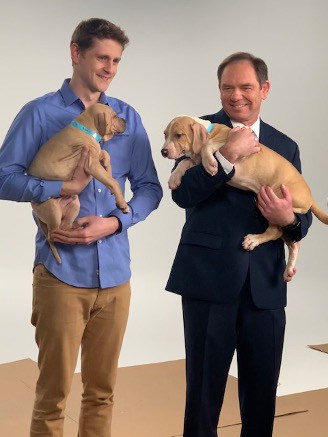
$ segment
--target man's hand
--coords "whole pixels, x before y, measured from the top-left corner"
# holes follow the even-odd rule
[[[87,216],[77,220],[73,225],[72,230],[57,230],[50,235],[54,241],[67,244],[77,244],[88,245],[106,236],[113,234],[119,230],[120,226],[120,221],[115,217],[109,217],[105,218],[97,216]]]
[[[234,127],[229,133],[227,141],[224,146],[221,147],[220,150],[221,155],[225,157],[229,162],[233,164],[239,159],[260,151],[259,143],[254,133],[250,128],[244,127]]]
[[[80,193],[89,183],[92,179],[92,176],[85,172],[85,165],[89,157],[89,150],[84,146],[81,153],[81,157],[75,170],[72,179],[69,181],[64,181],[62,186],[61,195],[64,196],[71,196]]]
[[[264,217],[271,223],[282,227],[290,224],[294,221],[295,217],[292,206],[292,199],[290,193],[288,189],[284,184],[281,187],[282,196],[284,197],[280,198],[274,193],[271,187],[261,187],[261,188],[257,196],[257,204],[259,209]]]

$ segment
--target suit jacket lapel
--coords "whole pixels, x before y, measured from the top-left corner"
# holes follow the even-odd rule
[[[223,110],[220,110],[216,115],[217,121],[218,119],[217,123],[220,123],[225,125],[231,128],[232,128],[232,124],[230,119],[227,115]]]
[[[276,144],[276,138],[274,132],[274,131],[271,126],[260,120],[260,133],[259,142],[276,151],[277,151]]]
[[[260,135],[259,142],[271,148],[277,152],[276,141],[276,137],[274,129],[269,125],[260,119]],[[209,120],[213,123],[218,123],[223,124],[231,128],[232,126],[230,119],[222,108],[220,111],[214,114],[202,117],[203,118]]]

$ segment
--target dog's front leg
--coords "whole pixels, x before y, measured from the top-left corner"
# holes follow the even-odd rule
[[[90,153],[88,162],[84,170],[91,175],[100,182],[102,183],[114,194],[117,207],[123,211],[123,213],[129,213],[130,209],[123,196],[119,183],[113,178],[111,174],[110,159],[108,153],[104,150],[102,150],[98,158],[95,157]],[[103,164],[102,166],[101,161]]]
[[[175,190],[176,189],[180,186],[181,182],[181,180],[187,170],[195,165],[195,163],[190,158],[186,158],[179,162],[179,163],[176,168],[172,172],[168,182],[168,185],[171,190]]]
[[[110,155],[106,151],[102,149],[99,156],[99,160],[102,165],[105,169],[109,175],[111,178],[112,176],[112,171],[110,159]]]
[[[218,151],[223,144],[224,143],[218,142],[213,142],[209,141],[201,150],[202,165],[209,174],[213,176],[218,172],[218,161],[214,158],[214,153]]]
[[[284,274],[284,278],[285,282],[290,282],[296,273],[296,262],[300,246],[300,242],[294,242],[292,243],[284,239],[285,242],[288,248],[289,254],[289,255],[286,267]]]

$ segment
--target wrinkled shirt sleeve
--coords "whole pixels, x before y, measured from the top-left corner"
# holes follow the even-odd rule
[[[0,150],[0,199],[21,202],[26,202],[33,201],[42,202],[53,197],[59,197],[62,186],[62,181],[52,181],[42,180],[28,175],[28,168],[34,157],[44,141],[44,137],[43,130],[45,125],[45,121],[41,106],[34,105],[34,101],[24,106],[14,120],[6,136],[3,144]]]

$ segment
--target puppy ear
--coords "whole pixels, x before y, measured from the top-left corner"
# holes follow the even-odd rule
[[[107,126],[106,115],[104,111],[98,113],[96,119],[96,126],[100,136],[104,137],[106,135],[107,131]]]
[[[208,133],[205,127],[198,123],[194,123],[191,127],[194,135],[192,147],[193,151],[195,154],[199,154],[203,146],[206,145],[208,138]]]
[[[113,121],[115,128],[116,132],[119,133],[123,133],[126,129],[126,122],[125,120],[121,118],[116,116]]]

